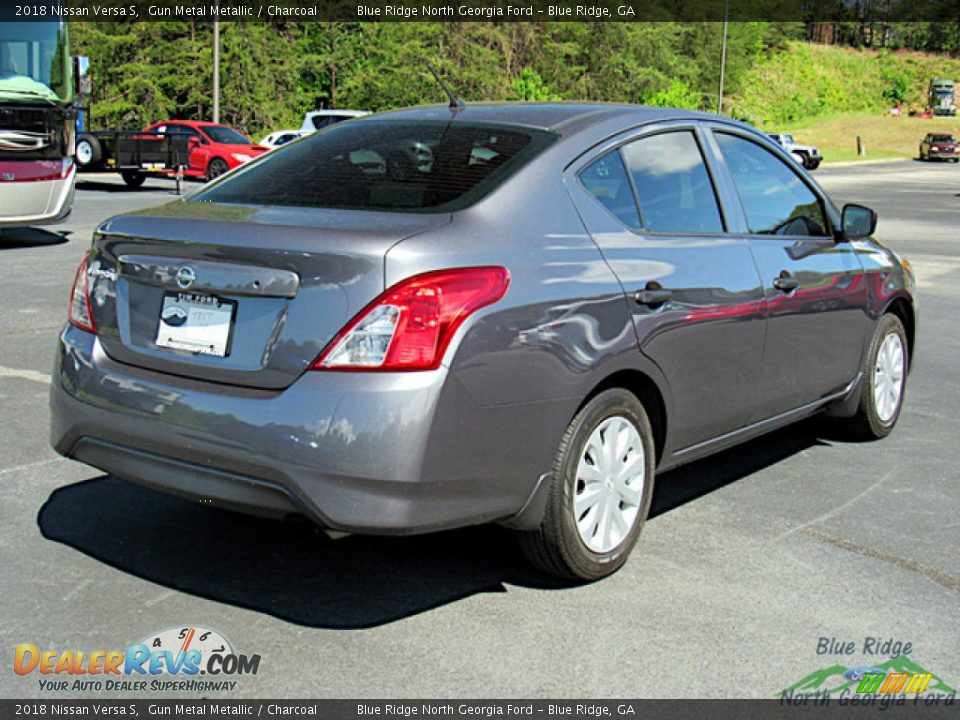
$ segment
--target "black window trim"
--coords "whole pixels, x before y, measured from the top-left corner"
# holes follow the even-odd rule
[[[709,155],[705,151],[703,139],[701,135],[702,123],[694,120],[677,120],[645,125],[618,133],[595,145],[591,150],[603,148],[596,153],[588,152],[579,157],[584,161],[571,163],[568,167],[575,165],[573,175],[579,185],[610,217],[627,231],[639,236],[664,237],[688,236],[701,238],[724,237],[735,235],[730,229],[731,224],[724,203],[718,190],[719,186]],[[708,232],[686,231],[656,231],[644,227],[642,211],[634,182],[622,152],[623,147],[634,142],[662,134],[689,131],[699,151],[707,172],[723,228],[719,231]],[[636,230],[628,227],[599,202],[580,181],[580,175],[595,162],[612,152],[618,152],[630,185],[641,226]],[[607,144],[616,138],[616,143]]]
[[[811,182],[793,167],[789,159],[781,156],[782,148],[770,139],[769,147],[754,134],[732,126],[716,124],[711,124],[705,129],[714,136],[721,134],[730,135],[754,144],[780,160],[803,184],[815,197],[824,219],[826,234],[822,236],[800,235],[775,235],[768,233],[759,233],[751,230],[741,196],[717,142],[718,161],[722,166],[726,180],[733,194],[733,198],[739,205],[744,231],[740,233],[733,233],[741,237],[771,240],[786,239],[812,241],[816,240],[828,241],[832,244],[836,243],[836,229],[832,215],[827,208],[827,199]],[[713,137],[715,143],[717,138]]]

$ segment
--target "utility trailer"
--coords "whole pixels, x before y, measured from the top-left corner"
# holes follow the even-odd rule
[[[78,138],[76,150],[77,163],[81,171],[118,171],[126,184],[132,188],[140,187],[148,176],[175,177],[178,195],[181,191],[183,171],[189,164],[189,150],[188,135],[181,133],[162,133],[139,130],[135,131],[97,131],[84,133]]]

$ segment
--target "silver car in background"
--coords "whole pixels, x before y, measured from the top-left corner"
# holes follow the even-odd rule
[[[668,109],[596,104],[480,104],[400,110],[340,124],[297,142],[297,151],[269,153],[183,200],[103,221],[76,274],[67,325],[59,337],[52,402],[52,443],[58,452],[128,480],[222,506],[272,515],[303,514],[329,530],[361,533],[413,533],[494,521],[517,530],[526,555],[541,569],[568,579],[599,579],[623,565],[649,512],[656,472],[686,463],[820,411],[831,413],[863,437],[884,437],[898,420],[914,345],[916,318],[912,271],[896,254],[872,239],[877,215],[855,204],[839,212],[811,178],[763,133],[728,118]]]

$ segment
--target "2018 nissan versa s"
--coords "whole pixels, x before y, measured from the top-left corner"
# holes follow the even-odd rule
[[[884,437],[898,421],[914,340],[916,314],[910,265],[871,238],[877,218],[869,209],[849,205],[840,213],[812,180],[767,137],[745,125],[721,117],[664,109],[592,104],[492,105],[406,109],[335,126],[267,155],[184,200],[102,222],[76,275],[52,390],[52,442],[57,451],[125,479],[239,509],[304,514],[330,530],[367,533],[420,532],[493,521],[515,528],[529,557],[543,569],[567,578],[594,579],[611,573],[624,563],[649,512],[655,469],[665,470],[825,409],[865,436]]]

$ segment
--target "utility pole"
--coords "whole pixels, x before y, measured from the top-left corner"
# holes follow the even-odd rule
[[[722,42],[720,73],[719,84],[718,101],[717,114],[722,114],[723,106],[724,83],[725,75],[725,69],[727,50],[728,17],[729,13],[729,0],[725,0],[724,7],[724,16]]]
[[[213,114],[212,121],[219,124],[220,102],[220,81],[219,76],[220,72],[220,32],[219,21],[215,20],[213,24],[213,36],[214,40],[213,53]],[[216,7],[219,8],[219,2]]]

